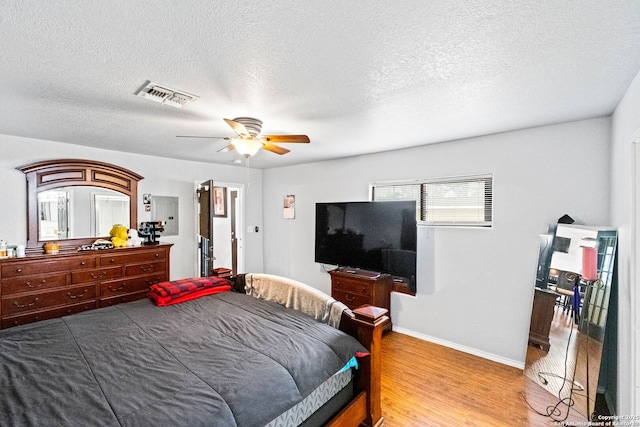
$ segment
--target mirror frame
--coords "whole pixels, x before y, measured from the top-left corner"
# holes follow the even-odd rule
[[[127,169],[108,163],[96,161],[76,159],[60,159],[33,163],[16,168],[26,174],[27,184],[27,240],[26,251],[32,253],[42,252],[45,241],[39,240],[38,219],[38,205],[37,196],[40,191],[72,186],[89,186],[110,189],[126,195],[130,197],[129,228],[137,229],[137,184],[143,177]],[[60,251],[75,250],[81,245],[90,244],[99,237],[56,240],[60,245]]]
[[[540,244],[530,326],[525,356],[524,376],[563,402],[557,418],[578,414],[586,420],[596,420],[591,416],[602,415],[596,401],[601,393],[600,389],[604,363],[603,354],[608,344],[605,331],[611,315],[616,315],[609,303],[617,285],[616,274],[618,231],[615,227],[559,223],[549,227],[548,233],[542,235],[552,239],[543,239]],[[586,233],[596,234],[594,246],[597,250],[597,280],[580,280],[585,289],[579,319],[575,319],[570,310],[566,313],[562,306],[557,305],[556,299],[560,294],[548,290],[550,270],[570,271],[578,276],[582,275],[582,250],[573,246],[579,252],[573,261],[575,265],[571,270],[565,270],[565,265],[551,267],[557,237],[560,227],[571,229],[574,233],[585,232],[584,237],[578,236],[570,239],[591,239]],[[548,340],[554,333],[557,327],[570,329],[554,345],[560,348],[551,354]],[[543,341],[537,337],[542,331],[547,337],[546,348]],[[546,295],[538,301],[538,293],[539,289]],[[577,384],[584,390],[575,394]],[[539,362],[548,357],[553,360]],[[547,317],[546,313],[552,312],[552,317]],[[551,329],[543,332],[545,326]],[[565,232],[561,237],[569,237]],[[543,247],[550,249],[544,252]],[[555,377],[554,381],[546,380]],[[539,285],[544,281],[544,287]]]

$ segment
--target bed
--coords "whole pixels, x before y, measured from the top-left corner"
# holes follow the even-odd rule
[[[272,275],[250,274],[235,282],[234,291],[218,293],[162,307],[146,299],[7,329],[0,331],[0,419],[10,420],[11,425],[190,426],[331,426],[384,425],[380,407],[380,362],[379,351],[382,329],[387,321],[386,310],[368,307],[351,311],[335,300],[304,284]]]

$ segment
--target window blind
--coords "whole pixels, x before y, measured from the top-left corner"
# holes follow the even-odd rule
[[[415,200],[417,204],[417,221],[424,225],[471,226],[487,227],[492,225],[493,185],[493,175],[481,175],[483,176],[457,177],[400,183],[378,182],[371,185],[372,200]]]

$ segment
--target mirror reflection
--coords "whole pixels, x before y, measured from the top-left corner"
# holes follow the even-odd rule
[[[113,190],[90,186],[69,186],[38,192],[37,202],[38,210],[38,237],[40,241],[108,236],[113,224],[129,224],[130,200],[128,196]]]
[[[525,365],[525,375],[556,397],[560,403],[557,419],[561,420],[569,410],[578,414],[585,420],[593,420],[597,414],[595,402],[598,389],[598,381],[615,259],[617,233],[615,229],[564,224],[557,224],[549,233],[541,236],[538,267]]]

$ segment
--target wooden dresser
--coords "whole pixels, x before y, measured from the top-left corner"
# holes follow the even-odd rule
[[[62,253],[55,255],[29,255],[24,258],[13,258],[0,260],[0,327],[4,328],[46,319],[55,318],[91,309],[132,301],[146,297],[150,285],[163,281],[169,280],[169,256],[170,244],[95,251]]]
[[[549,336],[554,314],[555,304],[559,294],[549,290],[545,290],[535,287],[534,298],[532,310],[528,343],[537,346],[546,351],[550,348]]]
[[[391,319],[390,299],[390,295],[393,285],[393,280],[391,275],[357,269],[339,268],[329,272],[331,279],[331,296],[337,300],[342,302],[351,309],[355,309],[364,305],[371,305],[387,309],[389,318]],[[390,330],[392,326],[391,321],[385,326],[385,330]]]

